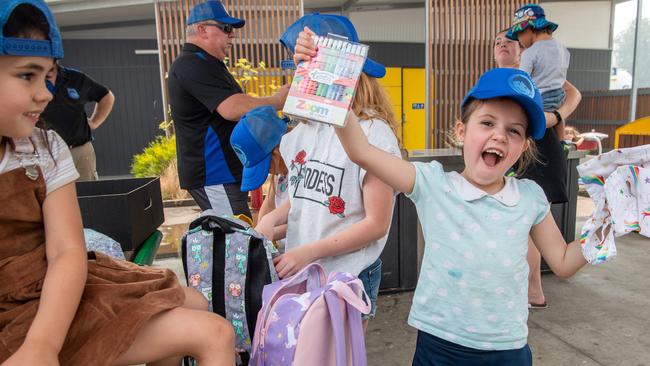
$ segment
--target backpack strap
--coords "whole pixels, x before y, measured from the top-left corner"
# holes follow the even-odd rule
[[[349,283],[335,282],[332,287],[324,293],[324,299],[327,305],[330,317],[334,338],[336,354],[336,366],[343,366],[347,365],[347,359],[346,338],[351,342],[351,346],[353,366],[366,366],[367,362],[364,339],[364,334],[362,326],[361,312],[367,313],[369,310],[369,305],[363,302],[362,298],[349,287],[352,286],[363,289],[357,280]],[[347,324],[344,324],[343,318],[339,304],[341,300],[345,303],[347,315]],[[349,338],[345,337],[346,329],[349,333]]]
[[[226,258],[232,257],[225,261],[224,291],[225,301],[225,309],[226,319],[232,323],[236,336],[236,347],[244,350],[250,352],[251,339],[245,312],[246,279],[248,264],[250,236],[244,234],[240,232],[234,232],[226,235],[225,242]]]
[[[270,240],[267,239],[252,228],[248,228],[246,231],[247,234],[258,239],[260,239],[265,249],[266,257],[270,274],[271,279],[271,283],[279,281],[280,279],[277,273],[273,262],[273,258],[281,254],[279,252]]]
[[[243,225],[228,218],[211,215],[203,215],[193,221],[190,225],[190,230],[198,226],[202,226],[203,230],[211,231],[218,228],[226,234],[235,232],[237,230],[245,230],[248,228]]]
[[[188,282],[188,286],[194,288],[202,294],[209,301],[209,310],[212,311],[213,307],[213,296],[212,292],[213,276],[213,264],[212,259],[214,240],[214,233],[210,230],[203,230],[202,226],[196,226],[187,232],[184,239],[185,243],[183,247],[185,265],[185,274]]]

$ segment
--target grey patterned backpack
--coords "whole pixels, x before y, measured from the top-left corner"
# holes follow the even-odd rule
[[[190,224],[188,232],[182,237],[182,260],[188,286],[195,288],[207,298],[210,304],[210,309],[230,321],[236,333],[236,347],[241,351],[250,352],[251,341],[256,324],[257,314],[262,306],[262,293],[264,286],[279,279],[272,262],[272,258],[279,254],[273,244],[255,231],[245,222],[231,216],[216,216],[209,210]]]

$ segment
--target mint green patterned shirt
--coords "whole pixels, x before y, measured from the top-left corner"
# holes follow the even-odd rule
[[[456,172],[445,173],[439,163],[434,161],[429,163],[415,163],[416,179],[413,191],[409,196],[416,206],[425,241],[424,256],[408,322],[417,329],[454,343],[479,350],[500,350],[519,349],[527,343],[527,328],[528,308],[527,293],[529,268],[526,260],[528,236],[532,226],[541,222],[549,212],[549,205],[541,188],[530,180],[506,177],[506,184],[500,192],[490,195],[472,185]]]

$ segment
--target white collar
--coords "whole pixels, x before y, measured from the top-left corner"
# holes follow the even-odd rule
[[[520,195],[516,178],[512,177],[505,177],[505,185],[500,191],[494,194],[489,194],[473,185],[457,172],[449,172],[447,175],[451,184],[459,195],[462,198],[467,201],[472,201],[477,200],[485,196],[491,197],[503,204],[510,207],[515,206],[520,202]]]

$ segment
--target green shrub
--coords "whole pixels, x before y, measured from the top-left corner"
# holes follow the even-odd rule
[[[175,136],[168,137],[158,136],[155,140],[150,143],[148,147],[145,148],[141,154],[138,154],[133,157],[133,162],[131,166],[131,173],[136,177],[141,177],[160,176],[164,171],[176,157],[176,151]]]

